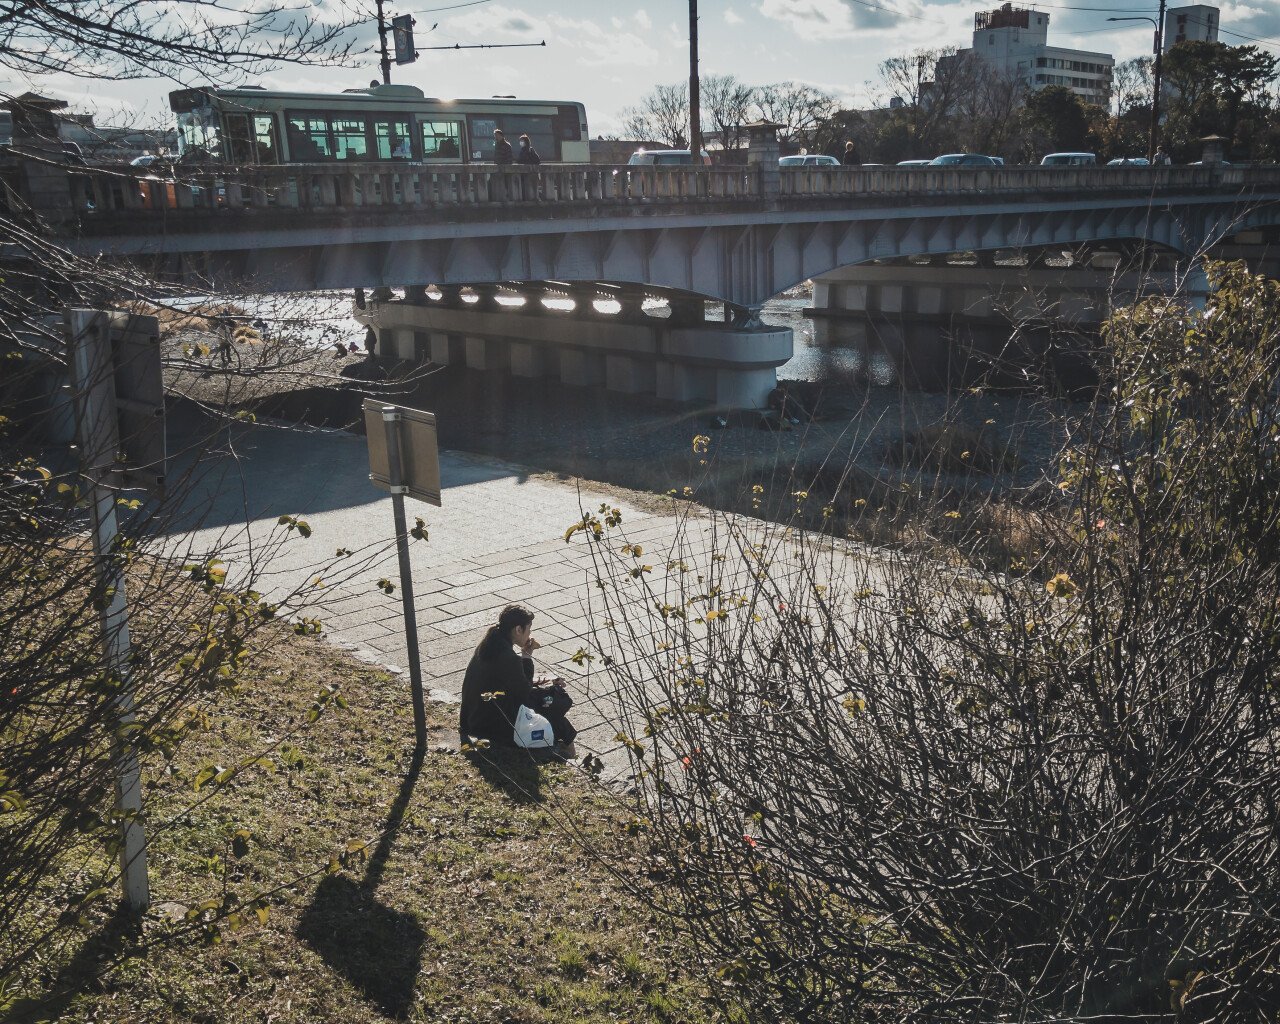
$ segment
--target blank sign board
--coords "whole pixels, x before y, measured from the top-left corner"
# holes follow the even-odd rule
[[[374,399],[366,399],[363,404],[370,462],[370,480],[379,488],[390,491],[393,485],[388,448],[388,437],[383,414],[383,409],[395,409],[399,418],[393,423],[398,444],[401,481],[408,495],[436,506],[441,506],[441,490],[436,421],[434,413],[394,405]]]

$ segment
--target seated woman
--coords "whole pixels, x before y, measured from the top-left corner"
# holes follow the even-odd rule
[[[490,627],[477,647],[464,675],[460,713],[460,739],[464,744],[476,739],[488,740],[493,746],[514,747],[514,725],[520,706],[528,706],[549,720],[562,754],[567,757],[576,757],[573,742],[576,731],[564,715],[572,701],[563,691],[563,682],[557,679],[547,686],[534,686],[533,651],[539,646],[532,636],[533,613],[522,606],[513,604],[503,608],[496,625]],[[491,699],[485,700],[484,694],[495,694]]]

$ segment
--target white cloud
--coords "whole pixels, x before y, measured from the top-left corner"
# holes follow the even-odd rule
[[[723,17],[725,22],[731,25],[739,25],[743,23],[743,18],[731,7],[725,9]]]

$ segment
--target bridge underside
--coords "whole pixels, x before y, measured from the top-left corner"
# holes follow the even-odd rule
[[[882,259],[976,251],[1075,248],[1088,243],[1155,246],[1190,255],[1200,254],[1230,238],[1262,239],[1239,244],[1274,252],[1273,221],[1280,220],[1276,205],[1251,206],[1239,201],[1207,198],[1184,205],[1156,207],[1125,200],[1099,200],[1096,205],[1037,208],[1030,203],[946,208],[923,207],[763,212],[750,218],[728,214],[654,218],[671,224],[648,226],[642,218],[590,217],[520,223],[367,230],[356,227],[253,234],[185,235],[164,241],[165,253],[146,253],[157,240],[97,239],[84,241],[85,253],[138,259],[149,270],[194,289],[231,289],[276,292],[387,286],[495,284],[512,281],[610,282],[698,294],[743,307],[754,307],[799,282],[844,267]]]

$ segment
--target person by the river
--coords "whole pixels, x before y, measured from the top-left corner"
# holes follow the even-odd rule
[[[559,679],[551,679],[544,685],[534,685],[533,652],[539,645],[532,635],[533,613],[521,605],[511,604],[503,609],[494,625],[489,628],[475,650],[464,676],[459,721],[460,739],[463,744],[486,739],[494,748],[515,746],[514,729],[520,706],[530,707],[551,723],[560,753],[569,759],[577,756],[573,743],[577,732],[565,716],[572,702]]]
[[[851,140],[846,142],[843,154],[841,158],[842,164],[846,166],[861,166],[862,162],[858,156],[854,142]]]

